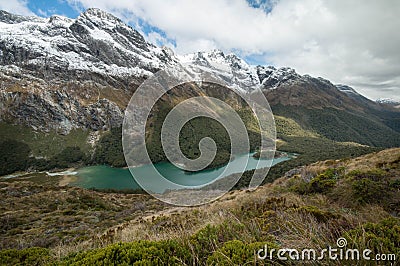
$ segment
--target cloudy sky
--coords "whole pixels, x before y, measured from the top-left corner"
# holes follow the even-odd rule
[[[97,7],[115,14],[147,36],[148,40],[156,44],[170,46],[179,54],[217,48],[227,52],[234,52],[244,58],[251,64],[258,64],[294,67],[298,73],[325,77],[335,83],[342,83],[352,86],[362,94],[372,99],[389,98],[400,100],[400,17],[400,1],[396,0],[281,0],[202,0],[195,1],[181,0],[120,0],[116,1],[104,0],[0,0],[0,9],[20,14],[46,17],[53,14],[59,14],[74,18],[82,11],[89,7]]]

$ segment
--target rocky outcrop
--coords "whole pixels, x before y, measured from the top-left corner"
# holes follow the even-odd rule
[[[47,131],[52,129],[57,131],[62,134],[67,134],[71,129],[78,128],[84,128],[94,130],[106,130],[112,127],[117,127],[122,124],[123,116],[122,110],[113,102],[104,98],[85,106],[76,99],[63,90],[43,90],[39,94],[19,91],[4,91],[0,92],[0,100],[1,120],[6,122],[22,124],[31,126],[35,130]]]

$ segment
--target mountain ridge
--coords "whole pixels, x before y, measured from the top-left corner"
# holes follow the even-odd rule
[[[234,89],[240,92],[250,92],[258,87],[263,90],[274,112],[282,116],[279,105],[291,110],[286,116],[294,119],[307,129],[314,130],[324,121],[308,124],[310,113],[306,110],[326,110],[330,108],[343,112],[340,117],[345,117],[347,113],[355,113],[368,124],[371,119],[382,134],[396,134],[394,143],[400,143],[400,139],[397,135],[400,131],[399,110],[391,106],[379,104],[364,97],[348,86],[332,84],[329,80],[299,74],[293,69],[288,67],[276,68],[272,66],[251,66],[233,53],[226,54],[218,50],[199,52],[183,56],[175,55],[170,49],[149,44],[140,33],[113,15],[95,8],[90,8],[74,19],[54,15],[49,18],[27,17],[12,14],[4,11],[0,11],[0,77],[1,81],[0,100],[1,105],[0,120],[7,123],[25,125],[44,132],[55,130],[62,134],[68,134],[72,129],[106,130],[120,126],[125,108],[133,92],[148,76],[164,68],[184,66],[190,68],[195,67],[212,72],[225,81]],[[303,108],[302,120],[295,115],[298,107]],[[347,121],[344,126],[352,127],[351,122]],[[362,144],[374,144],[369,139]],[[362,127],[355,130],[362,131]]]
[[[176,55],[166,47],[158,47],[146,41],[138,31],[126,24],[122,20],[111,14],[96,8],[89,8],[75,19],[54,15],[48,18],[32,17],[26,17],[9,13],[5,11],[0,11],[0,30],[2,34],[0,51],[3,59],[0,65],[21,65],[30,70],[35,65],[47,64],[51,67],[53,63],[60,64],[54,71],[71,69],[82,70],[89,70],[96,73],[105,72],[109,75],[124,76],[128,74],[140,76],[150,75],[168,64],[173,65],[177,63],[193,63],[199,66],[207,66],[210,70],[218,69],[224,72],[231,72],[234,79],[238,79],[246,74],[248,88],[261,85],[269,89],[275,89],[282,83],[299,78],[303,79],[312,76],[306,75],[300,75],[293,69],[289,67],[276,68],[272,66],[250,65],[233,53],[225,54],[220,50],[202,51],[185,55]],[[97,40],[99,47],[103,43],[110,43],[116,50],[124,48],[135,52],[134,57],[124,61],[119,57],[105,56],[102,49],[94,50],[92,40]],[[18,49],[28,49],[33,50],[45,50],[48,61],[43,60],[43,53],[19,52]],[[62,46],[55,37],[60,36],[66,40],[72,42]],[[77,54],[81,56],[81,60],[73,57]],[[88,61],[93,64],[78,65]],[[15,52],[10,51],[10,46],[14,46]],[[65,61],[61,60],[60,56],[66,56]],[[44,45],[43,41],[48,41],[48,46]],[[133,71],[137,66],[141,71]],[[114,69],[105,67],[110,64]],[[35,44],[34,46],[29,48],[29,44]],[[32,36],[26,37],[30,32]],[[14,40],[6,36],[12,36]],[[70,51],[73,55],[67,55]],[[97,63],[103,63],[102,67]],[[123,67],[132,69],[123,69]]]

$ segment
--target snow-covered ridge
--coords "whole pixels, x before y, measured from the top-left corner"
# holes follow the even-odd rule
[[[156,70],[167,66],[176,63],[176,59],[162,49],[146,42],[138,32],[114,16],[98,9],[89,9],[76,19],[71,19],[60,16],[52,16],[48,18],[26,17],[14,15],[3,11],[0,12],[0,64],[5,65],[15,64],[30,69],[40,69],[44,67],[48,69],[65,71],[76,70],[88,71],[101,74],[120,76],[130,75],[141,76],[149,76]]]
[[[241,91],[250,91],[260,85],[260,82],[255,67],[251,66],[234,54],[229,54],[225,55],[221,50],[213,50],[208,52],[200,52],[189,54],[182,56],[178,56],[182,65],[190,69],[192,66],[201,70],[205,70],[213,73],[223,80],[229,85]]]
[[[263,89],[272,104],[314,107],[351,107],[359,102],[363,106],[377,105],[358,94],[350,87],[343,85],[333,85],[329,80],[298,74],[294,69],[286,67],[278,68],[271,66],[256,66],[250,65],[233,53],[228,54],[218,50],[198,52],[178,57],[170,48],[156,46],[146,41],[140,33],[113,15],[92,7],[74,19],[56,15],[46,18],[19,16],[0,10],[0,120],[29,126],[36,130],[46,131],[53,130],[65,134],[76,128],[82,128],[98,131],[120,126],[123,120],[124,108],[133,92],[145,78],[162,69],[170,69],[175,73],[199,77],[203,70],[213,73],[237,91],[246,93],[258,88]]]
[[[380,98],[376,100],[377,103],[382,104],[394,105],[395,106],[400,106],[400,101],[397,101],[393,99],[389,98]]]
[[[124,81],[131,77],[145,78],[161,69],[184,65],[190,69],[197,69],[210,71],[228,83],[232,87],[245,92],[258,87],[265,89],[275,89],[281,86],[299,82],[306,82],[313,78],[307,75],[301,76],[289,67],[277,68],[270,66],[251,66],[233,53],[226,54],[219,50],[208,51],[179,56],[169,49],[164,47],[159,47],[147,42],[140,33],[113,15],[96,8],[90,8],[74,19],[56,15],[49,18],[27,17],[12,14],[0,10],[0,65],[7,66],[18,66],[19,70],[26,71],[29,75],[47,79],[56,78],[69,80],[82,72],[90,73],[89,77],[98,74],[104,77],[119,78]],[[338,85],[337,88],[347,93],[346,86]],[[323,79],[319,81],[326,83]]]
[[[226,54],[219,50],[213,50],[206,52],[198,52],[182,56],[178,56],[182,64],[188,66],[193,65],[197,67],[214,73],[224,80],[228,82],[228,85],[243,91],[250,91],[258,87],[262,89],[275,89],[284,84],[302,81],[312,77],[306,76],[302,76],[296,73],[294,69],[288,67],[276,68],[272,66],[256,66],[250,65],[242,59],[232,53]]]
[[[358,94],[352,87],[345,85],[341,84],[337,84],[335,85],[337,89],[347,94],[353,94],[358,95]]]

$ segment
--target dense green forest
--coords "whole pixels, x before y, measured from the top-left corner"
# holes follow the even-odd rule
[[[67,147],[57,154],[48,159],[42,158],[30,157],[31,150],[28,144],[14,140],[5,140],[0,143],[0,175],[5,175],[13,173],[17,171],[24,171],[30,169],[39,171],[44,170],[60,168],[67,168],[72,166],[77,163],[83,163],[87,161],[87,157],[81,150],[79,147]]]
[[[121,127],[117,128],[114,128],[102,135],[99,141],[96,146],[94,154],[92,160],[89,162],[92,164],[103,164],[110,165],[116,167],[125,167],[126,165],[122,147],[122,131]]]
[[[212,138],[215,142],[217,149],[217,154],[213,161],[207,168],[214,168],[226,164],[229,160],[231,152],[231,147],[230,138],[228,133],[222,124],[210,118],[204,117],[198,117],[187,122],[179,133],[179,138],[180,148],[183,154],[188,158],[195,159],[200,156],[199,144],[200,140],[206,137]],[[146,144],[149,155],[153,163],[167,160],[161,142],[161,128],[166,116],[171,111],[172,107],[164,102],[160,101],[154,107],[151,121],[147,123],[146,128],[148,135],[146,135]],[[250,109],[245,107],[236,110],[246,127],[249,139],[250,150],[253,151],[260,146],[260,134],[258,128],[257,122]],[[245,150],[245,146],[243,146],[242,150]]]
[[[26,169],[28,162],[30,151],[31,151],[28,145],[22,142],[19,142],[15,140],[4,140],[0,142],[0,175],[4,175],[12,173],[19,170]]]

